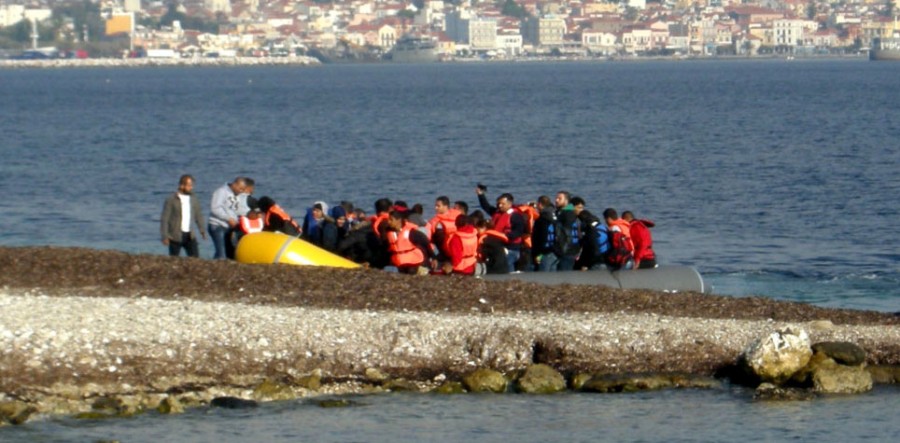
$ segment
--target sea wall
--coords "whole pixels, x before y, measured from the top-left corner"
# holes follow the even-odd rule
[[[137,58],[115,59],[106,58],[86,59],[55,59],[33,60],[0,60],[0,69],[33,68],[102,68],[145,67],[168,67],[179,66],[183,67],[234,66],[316,66],[321,64],[317,58],[303,56],[288,57],[232,57],[210,58],[203,57],[189,58]]]

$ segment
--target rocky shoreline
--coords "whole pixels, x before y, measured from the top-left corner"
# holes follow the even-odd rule
[[[710,377],[734,365],[748,344],[781,328],[799,328],[809,333],[810,342],[853,342],[865,351],[865,364],[872,368],[900,364],[900,319],[895,314],[822,308],[755,297],[735,298],[688,293],[672,294],[567,285],[552,287],[516,282],[488,282],[466,278],[400,276],[369,270],[346,270],[232,263],[74,248],[0,248],[0,404],[8,423],[28,411],[46,414],[90,413],[109,407],[117,413],[176,405],[208,404],[216,397],[267,400],[329,394],[403,389],[428,390],[463,380],[477,370],[495,370],[513,379],[535,365],[546,365],[561,373],[569,387],[585,383],[584,374],[686,374],[690,377]],[[892,369],[878,381],[894,381]]]
[[[121,59],[107,58],[81,59],[46,59],[24,60],[0,60],[0,69],[62,68],[132,68],[155,67],[223,67],[246,66],[318,66],[322,63],[314,57],[300,56],[292,57],[230,57],[216,58],[204,57],[182,58],[125,58]]]

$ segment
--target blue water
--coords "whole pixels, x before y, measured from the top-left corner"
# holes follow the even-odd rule
[[[199,195],[207,202],[212,190],[239,174],[258,178],[258,195],[271,195],[296,215],[317,200],[349,200],[367,209],[382,195],[430,207],[437,194],[467,200],[475,207],[474,183],[488,183],[491,196],[509,190],[521,201],[565,189],[585,198],[595,213],[609,206],[655,220],[655,243],[662,262],[695,265],[721,294],[757,294],[830,306],[899,311],[900,273],[897,233],[900,150],[899,104],[891,94],[900,86],[899,65],[856,61],[764,62],[726,62],[571,63],[397,66],[393,65],[330,66],[309,68],[10,70],[1,72],[0,181],[5,192],[0,207],[6,219],[0,242],[7,245],[72,245],[164,254],[157,238],[160,204],[183,172],[195,174]],[[212,246],[206,243],[200,253],[211,257]]]
[[[0,70],[0,178],[3,245],[68,245],[165,254],[157,236],[163,198],[175,189],[178,175],[192,173],[205,203],[214,189],[239,174],[257,178],[259,195],[271,195],[297,216],[315,200],[349,200],[369,210],[374,199],[385,196],[430,206],[438,194],[475,203],[474,183],[486,183],[492,196],[509,191],[522,201],[565,189],[585,198],[594,213],[610,206],[655,220],[655,247],[662,263],[695,265],[720,295],[758,295],[835,307],[900,312],[900,256],[898,242],[900,106],[894,94],[900,87],[900,64],[853,61],[690,62],[323,66],[319,68],[252,68],[28,70]],[[537,426],[574,433],[563,440],[731,440],[717,433],[723,423],[750,439],[850,441],[843,424],[859,420],[875,441],[890,422],[897,395],[872,395],[786,408],[799,419],[776,423],[758,419],[741,428],[733,424],[780,407],[746,404],[740,395],[676,393],[613,397],[601,396],[444,400],[415,396],[426,405],[402,406],[411,400],[373,399],[378,406],[325,413],[296,403],[266,409],[212,420],[214,429],[197,429],[196,411],[177,419],[144,417],[114,425],[52,422],[31,429],[46,440],[77,440],[97,429],[99,434],[148,435],[162,422],[166,433],[236,432],[230,441],[248,440],[240,432],[259,432],[276,440],[356,441],[485,439],[557,440]],[[325,414],[345,414],[355,425],[326,424],[322,434],[304,435],[306,417]],[[459,415],[478,419],[472,428],[436,428],[418,409],[444,410],[441,425]],[[375,434],[393,426],[408,432],[379,439]],[[211,257],[212,246],[204,243],[200,254]]]

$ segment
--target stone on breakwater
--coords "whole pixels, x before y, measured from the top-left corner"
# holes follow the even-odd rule
[[[805,401],[814,399],[817,394],[807,389],[784,387],[779,386],[769,383],[761,383],[756,389],[753,399],[757,401]]]
[[[471,392],[487,392],[502,393],[506,391],[508,381],[504,375],[497,371],[485,368],[481,368],[464,377],[463,383],[467,390]]]
[[[172,414],[180,414],[184,412],[184,407],[178,399],[174,397],[170,396],[163,399],[159,404],[156,409],[159,413],[167,415]]]
[[[216,397],[210,402],[210,406],[231,409],[245,409],[258,407],[258,402],[239,398],[226,396],[227,397]]]
[[[255,400],[265,401],[266,400],[291,400],[297,398],[297,396],[293,389],[289,386],[266,379],[254,388],[252,396]]]
[[[465,392],[463,384],[459,382],[448,381],[435,388],[432,392],[440,394],[461,394]]]
[[[822,352],[816,352],[811,358],[806,367],[796,373],[792,378],[792,383],[805,387],[811,387],[815,392],[830,394],[849,394],[866,392],[872,389],[873,379],[870,373],[865,368],[863,363],[851,366],[841,364]]]
[[[675,373],[660,373],[656,374],[597,374],[586,380],[579,374],[573,382],[573,388],[586,392],[607,393],[630,392],[676,388],[694,388],[709,389],[721,386],[719,381],[709,377]]]
[[[856,344],[847,342],[820,342],[812,345],[813,352],[820,352],[831,358],[836,362],[843,365],[852,366],[860,365],[866,361],[866,351]]]
[[[752,342],[743,352],[740,359],[746,370],[762,382],[769,382],[777,385],[782,384],[807,365],[812,355],[809,336],[803,329],[787,327],[773,332]]]
[[[517,386],[518,390],[525,393],[538,394],[546,394],[560,392],[566,390],[566,380],[560,373],[553,368],[545,364],[535,364],[528,367],[525,372],[517,381]]]
[[[0,403],[0,427],[1,427],[7,424],[19,425],[25,423],[31,415],[38,411],[33,406],[23,402],[17,401],[5,401]]]
[[[896,365],[871,365],[866,368],[872,377],[874,383],[887,384],[900,383],[900,366]]]

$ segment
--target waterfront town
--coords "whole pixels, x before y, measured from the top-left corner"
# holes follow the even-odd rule
[[[528,57],[609,57],[822,56],[863,54],[875,38],[887,38],[899,31],[895,14],[899,0],[617,0],[243,0],[0,0],[0,58],[92,58],[96,57],[199,58],[313,56],[324,61],[374,61],[393,58],[404,62],[463,59],[506,59]]]

